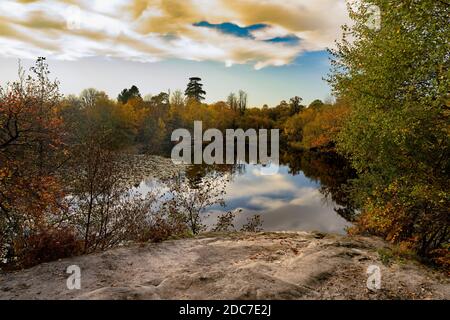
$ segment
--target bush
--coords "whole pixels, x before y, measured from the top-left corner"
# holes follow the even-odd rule
[[[161,242],[168,239],[176,237],[182,237],[186,236],[191,235],[190,231],[187,225],[180,219],[175,219],[172,217],[168,217],[160,213],[152,215],[149,221],[136,240],[140,242]]]
[[[212,231],[215,232],[222,232],[235,231],[234,221],[236,214],[236,212],[230,212],[232,211],[219,215],[217,219],[217,223],[213,226]],[[239,212],[241,211],[243,210],[239,210]]]
[[[450,274],[450,245],[448,244],[444,246],[441,247],[443,248],[433,250],[430,255],[433,262],[437,265],[441,267],[446,271],[449,276]]]
[[[254,216],[247,218],[247,223],[243,225],[240,231],[247,232],[259,232],[263,230],[262,226],[263,222],[263,221],[260,215],[254,215]]]
[[[8,268],[28,268],[41,263],[48,262],[77,255],[82,252],[83,245],[82,241],[78,239],[73,229],[69,228],[45,228],[26,237],[16,240],[15,244],[14,244],[17,255],[15,261]]]

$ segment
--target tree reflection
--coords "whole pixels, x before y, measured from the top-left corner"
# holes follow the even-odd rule
[[[280,155],[280,163],[289,167],[289,173],[293,175],[297,175],[303,172],[305,176],[321,185],[320,192],[326,196],[331,198],[339,207],[334,208],[336,212],[348,221],[353,221],[356,208],[354,204],[351,200],[348,184],[350,180],[356,178],[356,172],[342,156],[332,152],[321,152],[315,151],[297,152],[289,150],[284,150]]]

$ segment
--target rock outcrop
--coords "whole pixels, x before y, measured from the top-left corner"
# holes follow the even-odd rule
[[[448,279],[445,275],[413,261],[393,261],[388,265],[382,264],[378,251],[389,246],[377,238],[351,237],[313,233],[296,232],[292,233],[246,233],[212,234],[190,239],[172,240],[157,244],[146,244],[117,248],[106,252],[71,258],[44,264],[22,271],[0,275],[0,299],[6,299],[450,299],[450,289]],[[69,275],[66,271],[69,265],[78,265],[81,270],[81,290],[69,290],[65,284]],[[381,289],[369,290],[367,286],[367,268],[372,265],[379,266],[381,273]]]

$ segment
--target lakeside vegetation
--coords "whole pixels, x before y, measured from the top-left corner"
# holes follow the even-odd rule
[[[169,190],[178,195],[156,210],[153,205],[161,194],[135,195],[123,183],[123,169],[118,165],[122,153],[168,154],[172,146],[170,136],[173,130],[180,128],[192,129],[195,120],[203,121],[203,128],[280,129],[282,147],[303,150],[338,151],[348,159],[358,174],[349,186],[352,202],[359,210],[352,233],[365,233],[378,235],[445,267],[449,268],[450,211],[449,177],[450,161],[450,124],[448,23],[449,5],[439,1],[395,1],[374,0],[365,2],[378,5],[383,11],[383,27],[377,31],[366,26],[367,12],[362,5],[357,11],[349,10],[355,25],[344,27],[345,36],[333,52],[333,68],[328,80],[335,91],[336,101],[328,104],[317,100],[306,106],[300,97],[292,97],[274,107],[249,108],[245,91],[229,94],[225,100],[210,104],[203,103],[205,94],[199,78],[191,78],[185,92],[179,90],[143,97],[136,86],[124,89],[115,99],[96,89],[86,89],[78,96],[61,96],[58,81],[52,80],[45,58],[39,58],[28,74],[20,68],[18,81],[2,87],[0,93],[0,256],[3,266],[18,268],[75,254],[104,250],[126,241],[159,241],[174,235],[196,234],[201,231],[201,212],[207,206],[221,202],[223,191],[214,173],[204,175],[196,186],[187,180],[168,182]],[[218,225],[222,231],[230,219],[225,215]]]
[[[329,81],[337,95],[344,97],[352,107],[351,115],[344,124],[337,140],[338,150],[350,159],[359,176],[354,182],[354,198],[361,210],[357,230],[382,236],[391,241],[399,243],[414,250],[424,257],[431,257],[448,266],[450,261],[449,241],[450,237],[450,125],[449,38],[450,32],[449,21],[450,5],[443,1],[395,1],[375,0],[365,2],[379,6],[382,13],[382,26],[378,31],[367,25],[368,9],[363,6],[356,10],[348,9],[354,25],[344,27],[344,37],[333,52],[333,66]]]

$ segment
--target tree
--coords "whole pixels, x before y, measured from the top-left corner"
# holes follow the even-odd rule
[[[204,95],[207,93],[203,90],[203,84],[200,83],[201,79],[202,78],[196,77],[190,77],[189,82],[185,91],[185,95],[186,95],[188,99],[193,99],[199,102],[205,99]]]
[[[183,92],[180,90],[175,90],[171,96],[170,97],[170,103],[171,107],[176,108],[174,109],[179,109],[183,107],[184,107],[184,99]]]
[[[450,198],[448,183],[450,179],[449,74],[450,58],[448,44],[450,6],[444,1],[429,0],[411,1],[365,0],[349,11],[353,22],[352,26],[344,26],[344,37],[333,52],[332,71],[329,80],[336,94],[350,102],[352,109],[350,119],[345,123],[338,140],[339,150],[352,159],[352,165],[360,172],[355,184],[355,196],[362,209],[359,221],[359,228],[385,236],[388,240],[408,242],[424,255],[431,254],[432,250],[448,244],[450,236],[449,218]],[[372,28],[367,22],[371,13],[369,9],[376,4],[382,12],[382,26],[379,30]]]
[[[349,116],[350,110],[349,105],[342,101],[333,105],[329,105],[325,108],[308,110],[309,112],[313,112],[314,116],[310,121],[305,123],[303,127],[302,137],[302,141],[301,143],[302,147],[309,149],[314,148],[323,148],[321,149],[333,148],[335,143],[336,138],[341,130],[343,125]]]
[[[169,109],[168,118],[166,122],[167,124],[167,132],[168,134],[172,132],[176,129],[183,127],[183,122],[182,115],[185,110],[185,104],[183,92],[181,90],[177,90],[173,92],[170,98],[170,105]],[[166,137],[168,142],[171,137]]]
[[[248,96],[246,92],[242,90],[239,90],[238,104],[239,110],[242,116],[242,114],[244,114],[247,107],[248,100]]]
[[[134,85],[129,89],[123,89],[121,93],[118,96],[117,100],[123,104],[126,104],[130,98],[137,98],[141,99],[141,96],[138,88]]]
[[[165,92],[162,92],[157,95],[153,96],[150,101],[151,105],[155,107],[159,107],[163,106],[167,108],[168,107],[170,102],[169,95],[169,94]]]
[[[181,126],[181,119],[180,112],[175,105],[172,106],[169,101],[169,94],[165,92],[162,92],[151,97],[150,101],[145,102],[145,107],[141,116],[137,130],[138,131],[136,141],[140,143],[144,151],[156,153],[166,152],[170,145],[170,136],[167,135],[174,129]]]
[[[321,108],[324,104],[321,100],[317,99],[310,103],[311,104],[307,107],[313,109],[317,109]]]
[[[84,108],[89,108],[94,106],[96,102],[97,99],[102,98],[108,98],[108,97],[105,92],[99,91],[93,88],[87,88],[89,89],[85,89],[80,93],[80,97],[81,106]]]
[[[234,111],[237,111],[238,109],[238,100],[235,93],[230,93],[228,97],[227,98],[227,103],[230,109]]]
[[[303,106],[301,104],[301,103],[303,99],[301,97],[297,96],[294,97],[290,99],[291,114],[293,115],[299,113],[303,108]]]
[[[65,158],[64,132],[61,120],[58,114],[60,108],[61,98],[58,82],[49,79],[49,71],[46,59],[41,57],[30,70],[31,74],[26,77],[25,71],[19,66],[19,81],[7,84],[4,88],[0,88],[0,228],[1,232],[0,241],[0,260],[14,260],[18,255],[16,244],[25,242],[25,230],[31,235],[46,224],[45,215],[50,212],[55,213],[63,198],[63,194],[57,172]]]
[[[128,191],[128,186],[123,182],[126,177],[126,170],[133,170],[120,161],[124,155],[108,147],[109,143],[113,143],[112,138],[107,129],[103,130],[95,126],[85,127],[86,131],[84,138],[74,149],[75,156],[71,159],[69,174],[73,176],[68,187],[71,195],[72,200],[68,209],[68,214],[71,218],[70,222],[75,226],[83,241],[84,253],[94,251],[99,249],[104,250],[126,240],[136,240],[137,233],[141,233],[142,228],[146,227],[146,214],[150,211],[151,199],[150,194],[144,199],[137,194]]]

